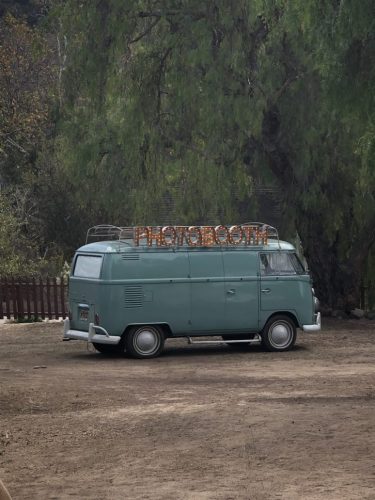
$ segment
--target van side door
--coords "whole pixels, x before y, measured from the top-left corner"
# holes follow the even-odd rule
[[[238,331],[257,331],[259,320],[259,287],[258,264],[258,252],[238,250],[223,250],[223,256],[225,275],[225,328],[229,331],[233,332]]]
[[[224,329],[224,309],[225,305],[224,284],[224,274],[222,256],[222,251],[207,249],[203,250],[199,249],[189,249],[191,288],[191,331],[210,334],[215,334]]]

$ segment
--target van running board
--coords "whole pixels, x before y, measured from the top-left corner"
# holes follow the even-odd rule
[[[190,337],[187,337],[188,341],[188,344],[232,344],[244,343],[248,344],[253,343],[258,344],[261,342],[261,338],[259,335],[255,335],[253,339],[229,340],[194,340]]]

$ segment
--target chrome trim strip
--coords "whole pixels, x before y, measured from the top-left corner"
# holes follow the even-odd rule
[[[188,341],[188,344],[232,344],[244,343],[248,344],[253,343],[257,343],[257,344],[261,342],[261,338],[257,333],[253,339],[230,340],[194,340],[189,336],[187,337]]]

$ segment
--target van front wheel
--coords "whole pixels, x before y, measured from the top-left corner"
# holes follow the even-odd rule
[[[282,315],[272,317],[268,320],[261,334],[262,339],[262,343],[268,351],[286,351],[291,349],[294,345],[296,341],[296,327],[293,321],[289,317]]]
[[[128,354],[129,354],[133,357],[140,358],[150,358],[158,356],[164,347],[164,334],[160,327],[148,325],[144,326],[140,326],[132,327],[126,335],[125,340],[125,348]]]

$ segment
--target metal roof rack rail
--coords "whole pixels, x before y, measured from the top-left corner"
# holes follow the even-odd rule
[[[140,239],[145,239],[148,241],[142,245],[152,246],[155,241],[157,246],[161,245],[161,232],[163,228],[160,226],[144,226],[126,227],[110,225],[97,225],[88,229],[86,236],[86,244],[93,241],[117,241],[132,245],[140,246]],[[261,240],[265,244],[268,238],[276,239],[280,248],[280,243],[277,229],[271,225],[261,222],[246,222],[239,225],[249,230],[248,237],[249,241],[244,242],[249,245],[259,245]],[[186,230],[191,231],[189,226],[167,226],[163,229],[171,228],[172,232],[168,237],[174,239],[174,244],[170,240],[165,246],[181,245],[185,236],[184,231]],[[197,246],[197,242],[194,238],[202,238],[201,230],[204,231],[210,228],[216,230],[213,226],[191,226],[191,229],[199,232],[200,236],[193,235],[193,243],[190,243],[191,246]],[[211,235],[203,246],[211,246],[214,242]],[[226,239],[228,234],[229,226],[217,226],[226,230]],[[220,242],[216,241],[217,244],[228,244],[227,240],[220,239]],[[176,229],[182,230],[182,233],[176,236]],[[240,241],[244,234],[241,230]],[[189,243],[191,234],[186,241]],[[156,228],[159,232],[153,233]],[[149,238],[149,230],[151,230],[151,235]],[[233,245],[238,245],[239,241]],[[235,229],[236,225],[231,227]]]
[[[97,225],[88,229],[86,236],[86,244],[91,240],[99,241],[110,240],[130,240],[134,238],[134,227],[123,227],[111,225]]]
[[[246,222],[241,224],[241,225],[245,226],[249,226],[256,227],[263,231],[267,231],[267,236],[271,238],[277,239],[277,241],[280,248],[280,243],[278,231],[276,228],[266,223],[260,222]]]

